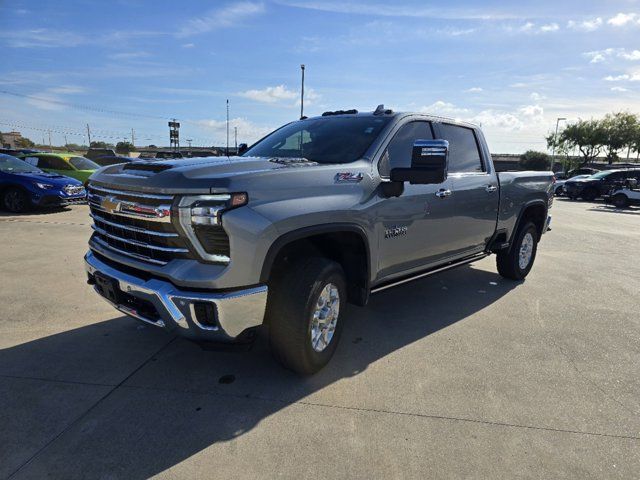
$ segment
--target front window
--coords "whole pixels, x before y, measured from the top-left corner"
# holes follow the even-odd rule
[[[14,157],[7,155],[0,155],[0,171],[6,173],[42,173],[42,170],[33,165]]]
[[[592,179],[600,179],[605,178],[613,173],[609,171],[603,171],[605,172],[600,172],[590,176],[589,178]]]
[[[259,142],[242,155],[249,156],[273,158],[302,158],[324,164],[335,163],[350,163],[362,157],[383,129],[391,121],[389,117],[363,116],[359,117],[329,117],[297,121],[283,127]]]
[[[94,162],[84,157],[70,157],[69,162],[78,170],[95,170],[100,168],[100,166]]]

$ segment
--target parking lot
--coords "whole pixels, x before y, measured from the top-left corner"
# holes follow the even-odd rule
[[[262,336],[250,349],[208,350],[122,316],[100,299],[86,283],[82,259],[90,232],[87,206],[20,216],[0,215],[1,262],[0,377],[0,478],[147,478],[154,475],[169,478],[444,478],[639,478],[640,451],[640,209],[617,211],[601,203],[572,202],[559,198],[553,207],[553,230],[542,239],[535,268],[523,284],[499,278],[492,258],[375,295],[367,308],[351,307],[339,350],[329,366],[313,377],[303,378],[283,370],[270,356]]]

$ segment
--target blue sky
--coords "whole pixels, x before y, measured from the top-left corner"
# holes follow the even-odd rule
[[[182,122],[181,139],[193,138],[193,145],[225,144],[225,100],[230,99],[232,126],[238,127],[239,141],[251,142],[272,129],[299,116],[299,65],[307,64],[305,114],[314,115],[330,109],[353,108],[371,110],[380,103],[397,110],[423,111],[482,123],[493,152],[520,152],[529,148],[545,149],[543,136],[555,126],[556,117],[591,118],[622,109],[640,113],[640,1],[568,1],[474,2],[453,0],[446,2],[406,1],[400,2],[316,0],[236,1],[42,1],[0,0],[0,131],[15,129],[40,142],[45,131],[51,129],[53,144],[63,144],[65,131],[69,142],[84,142],[85,124],[90,123],[94,138],[115,141],[128,137],[132,128],[136,130],[137,144],[168,144],[167,118],[175,117]]]

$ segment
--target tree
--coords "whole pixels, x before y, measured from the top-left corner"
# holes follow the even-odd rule
[[[635,131],[638,125],[638,118],[633,114],[626,112],[620,112],[612,114],[607,114],[603,120],[601,125],[604,130],[606,139],[604,145],[607,159],[610,165],[615,161],[619,160],[618,152],[625,148],[629,148],[632,144]]]
[[[90,148],[110,149],[114,148],[114,145],[101,141],[92,141],[90,144]]]
[[[83,151],[87,149],[86,145],[81,145],[74,143],[66,143],[65,146],[66,150],[70,152],[75,151]]]
[[[16,146],[19,148],[31,148],[35,147],[35,143],[28,138],[26,137],[21,137],[16,140]]]
[[[117,143],[115,148],[117,153],[130,154],[128,153],[136,149],[135,148],[134,145],[127,141],[121,141]]]
[[[562,132],[560,141],[572,148],[577,147],[581,153],[582,159],[578,167],[582,167],[596,159],[601,152],[607,141],[607,134],[602,121],[592,119],[590,120],[580,120],[577,122],[566,126]]]
[[[545,171],[550,169],[550,157],[546,153],[530,150],[520,156],[519,162],[520,166],[526,170]]]

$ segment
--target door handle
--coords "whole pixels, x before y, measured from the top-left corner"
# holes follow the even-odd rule
[[[435,194],[436,197],[441,198],[445,198],[451,196],[452,193],[451,190],[447,189],[439,189]]]
[[[487,185],[486,188],[485,188],[488,193],[493,193],[497,191],[498,187],[490,184],[491,185]]]

